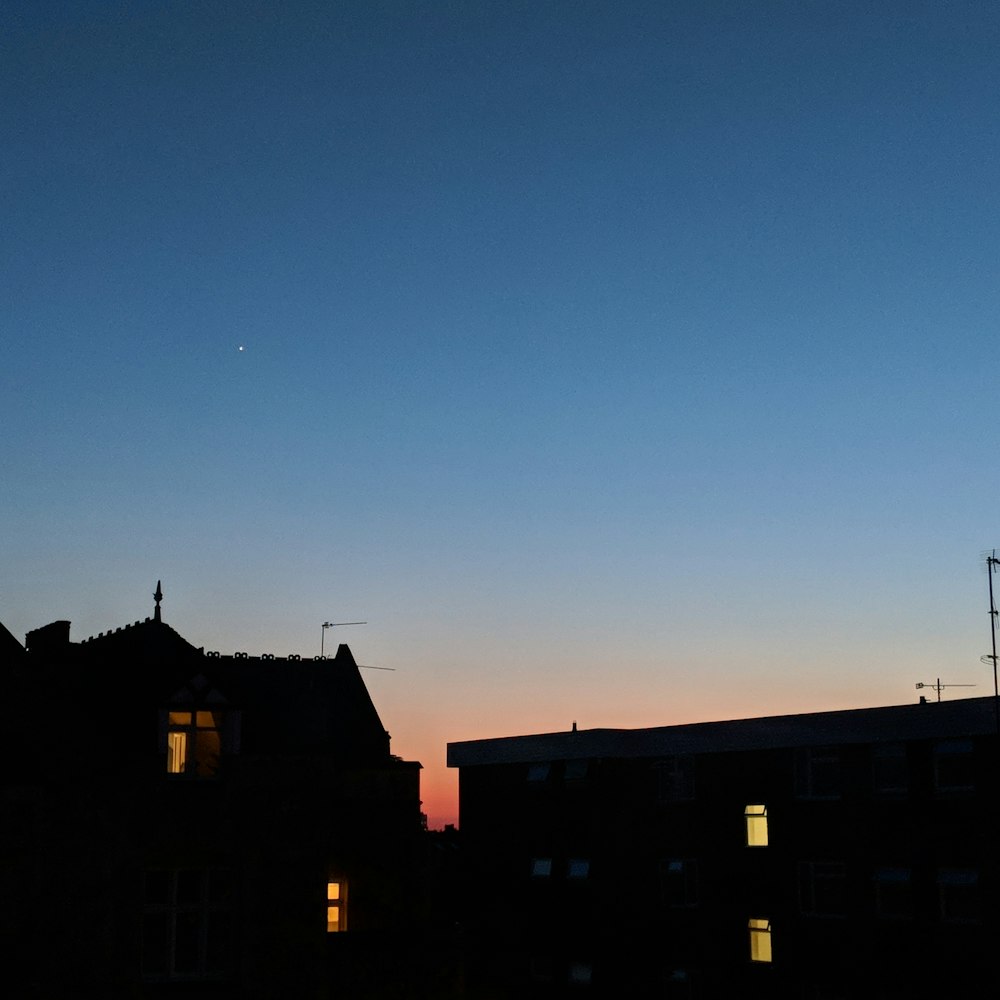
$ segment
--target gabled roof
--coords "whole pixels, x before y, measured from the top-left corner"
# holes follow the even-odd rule
[[[597,729],[449,743],[447,760],[450,767],[520,763],[583,758],[634,758],[784,748],[950,738],[997,734],[994,698],[988,697],[937,703],[927,703],[701,723],[643,729]]]

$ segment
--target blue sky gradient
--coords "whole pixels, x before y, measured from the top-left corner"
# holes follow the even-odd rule
[[[71,618],[76,639],[150,614],[156,579],[164,580],[164,617],[195,644],[226,651],[318,653],[323,620],[370,622],[326,638],[349,642],[359,662],[396,668],[365,675],[399,754],[422,760],[431,823],[454,819],[454,780],[443,768],[447,741],[582,726],[640,725],[912,701],[915,681],[965,682],[992,694],[984,551],[997,544],[996,324],[1000,309],[1000,13],[990,4],[966,2],[472,2],[6,3],[0,55],[2,353],[0,372],[0,619],[17,635],[55,618]]]

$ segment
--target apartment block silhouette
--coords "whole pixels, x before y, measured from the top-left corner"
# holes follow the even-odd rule
[[[632,730],[594,729],[450,743],[447,762],[459,771],[460,823],[467,864],[465,909],[470,995],[496,997],[620,997],[713,998],[730,996],[811,1000],[998,995],[1000,974],[993,950],[1000,930],[1000,824],[996,704],[991,697],[954,701]]]

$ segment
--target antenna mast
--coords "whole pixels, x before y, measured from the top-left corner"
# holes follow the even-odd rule
[[[996,555],[996,548],[986,558],[989,588],[992,652],[988,659],[992,660],[995,699],[994,703],[997,734],[1000,735],[1000,689],[998,689],[998,679],[996,638],[998,614],[994,598],[993,579],[993,574],[1000,563],[1000,559]]]
[[[321,658],[324,658],[324,648],[325,632],[327,628],[343,625],[360,625],[367,624],[367,622],[333,622],[327,621],[322,623],[321,632]]]

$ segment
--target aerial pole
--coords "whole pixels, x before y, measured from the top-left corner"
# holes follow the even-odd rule
[[[990,658],[992,662],[994,685],[994,705],[996,729],[1000,737],[1000,690],[998,681],[996,638],[998,613],[994,598],[993,575],[1000,560],[996,555],[996,551],[994,548],[987,558],[987,571],[989,586],[990,614],[991,624],[992,652]]]
[[[333,622],[327,621],[322,623],[321,634],[321,658],[325,658],[325,652],[324,648],[325,642],[325,632],[327,628],[344,625],[360,625],[367,624],[367,622]]]

